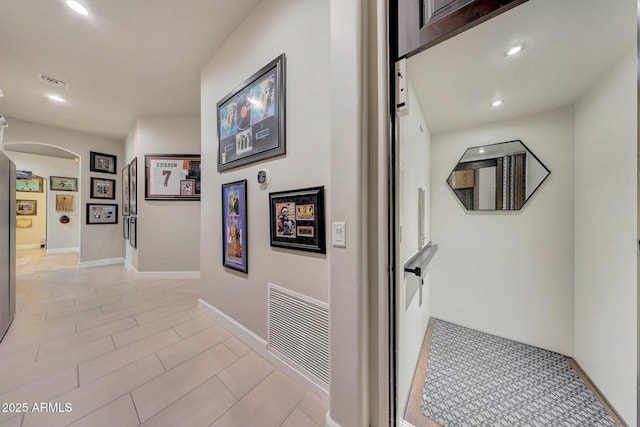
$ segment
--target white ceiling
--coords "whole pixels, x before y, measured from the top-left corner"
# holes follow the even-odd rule
[[[87,18],[73,12],[60,0],[2,0],[0,7],[0,89],[5,94],[0,99],[0,115],[64,128],[122,139],[127,135],[137,117],[157,115],[200,115],[200,68],[260,0],[80,0],[90,12]],[[69,82],[69,90],[59,90],[37,80],[38,72]],[[47,98],[47,94],[57,94],[67,99],[65,104],[54,103]]]
[[[636,0],[529,0],[528,2],[417,55],[407,60],[407,72],[417,95],[431,134],[436,134],[574,104],[596,78],[613,65],[635,46],[636,34]],[[523,43],[525,47],[521,53],[508,59],[503,53],[515,43]],[[491,107],[491,102],[497,98],[504,99],[503,105],[497,108]]]

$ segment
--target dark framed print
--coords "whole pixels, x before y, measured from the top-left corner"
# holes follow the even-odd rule
[[[223,171],[286,153],[285,130],[285,85],[285,55],[282,54],[246,80],[217,103],[218,139],[218,171]]]
[[[123,237],[125,240],[129,240],[129,227],[130,217],[123,217]]]
[[[326,253],[324,206],[324,187],[315,187],[297,190],[269,193],[270,207],[270,228],[271,246],[321,253]]]
[[[86,208],[86,224],[90,225],[101,224],[118,224],[118,204],[105,204],[87,203]]]
[[[104,173],[117,174],[117,157],[114,155],[105,154],[90,151],[90,171],[95,172],[100,172]]]
[[[129,176],[129,164],[122,169],[122,196],[123,216],[130,216],[130,199]]]
[[[116,182],[115,180],[91,177],[91,193],[90,197],[96,199],[115,199],[115,188]]]
[[[223,247],[223,266],[246,273],[248,272],[247,219],[247,180],[243,180],[222,185],[222,207],[223,213],[222,217]]]
[[[16,215],[23,216],[30,216],[37,215],[37,200],[16,200]]]
[[[201,159],[200,155],[184,155],[150,154],[145,156],[145,200],[179,200],[196,201],[200,200],[200,195],[201,187],[200,180],[201,172],[200,167]]]
[[[133,248],[137,248],[137,217],[133,216],[134,217],[129,217],[129,240],[130,244]]]
[[[53,191],[77,191],[78,187],[77,182],[77,178],[69,177],[50,176],[50,189]]]
[[[21,192],[37,192],[42,193],[44,185],[44,178],[32,174],[30,178],[28,176],[24,177],[29,179],[16,179],[16,191]]]
[[[130,162],[129,167],[129,189],[130,187],[129,196],[129,215],[133,216],[137,215],[137,157]]]

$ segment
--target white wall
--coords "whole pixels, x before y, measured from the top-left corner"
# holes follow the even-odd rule
[[[270,247],[269,226],[269,192],[324,185],[328,213],[330,208],[330,161],[329,138],[330,132],[328,39],[329,35],[328,3],[324,1],[268,0],[261,3],[223,44],[202,70],[202,152],[203,170],[202,210],[201,273],[204,299],[263,339],[267,338],[267,281],[323,301],[328,301],[328,256]],[[286,125],[287,153],[285,157],[274,158],[221,173],[216,172],[217,154],[216,103],[247,78],[283,52],[286,56]],[[248,274],[239,273],[222,267],[221,205],[221,184],[247,178],[248,246]],[[267,167],[271,172],[271,185],[266,191],[261,191],[256,180],[258,170]]]
[[[50,176],[74,177],[79,178],[79,164],[73,160],[11,151],[4,151],[16,164],[17,170],[26,170],[44,178],[46,193],[37,193],[17,192],[17,197],[23,199],[29,199],[33,196],[41,195],[42,203],[38,202],[38,217],[42,212],[42,220],[47,222],[41,226],[42,232],[38,232],[34,229],[17,229],[18,245],[23,244],[20,240],[20,235],[30,231],[30,244],[39,244],[42,235],[47,237],[47,250],[77,250],[80,245],[80,226],[83,219],[80,215],[80,201],[78,192],[69,192],[49,191]],[[56,195],[62,195],[73,196],[73,212],[56,212]],[[70,222],[62,225],[58,219],[63,215],[70,217]],[[34,219],[34,228],[37,226]]]
[[[400,249],[400,267],[419,250],[418,228],[418,188],[425,189],[425,237],[427,243],[431,238],[430,222],[431,188],[430,178],[431,172],[431,137],[421,109],[410,81],[408,85],[409,99],[409,114],[399,118],[400,200],[400,209],[399,224],[402,230]],[[422,289],[418,278],[412,274],[405,275],[401,267],[398,272],[398,307],[399,312],[398,335],[398,414],[404,414],[416,367],[420,354],[423,340],[430,316],[429,303],[430,273],[427,271]]]
[[[478,330],[523,342],[569,355],[573,352],[573,107],[559,109],[432,137],[432,240],[440,249],[432,261],[431,302],[432,316]],[[550,170],[551,174],[539,189],[520,211],[509,213],[487,212],[466,212],[445,181],[464,152],[469,147],[506,141],[521,139]]]
[[[126,260],[140,272],[198,272],[200,268],[200,201],[145,201],[145,154],[200,154],[200,117],[145,117],[139,119],[127,138],[125,149],[127,164],[137,155],[138,168],[137,181],[138,185],[137,198],[138,203],[137,238],[137,249],[132,248],[127,241],[125,248]]]
[[[575,358],[629,425],[636,425],[637,289],[637,150],[637,62],[635,49],[595,83],[576,105],[575,114],[575,265]]]
[[[89,170],[90,160],[90,151],[100,152],[117,156],[117,168],[121,169],[123,155],[124,141],[38,124],[22,120],[6,117],[9,125],[4,131],[3,144],[20,142],[41,143],[63,148],[76,154],[80,157],[79,191],[75,193],[80,197],[80,239],[81,243],[80,262],[86,262],[122,258],[123,254],[122,235],[122,218],[120,217],[116,225],[86,225],[86,202],[105,203],[98,199],[90,199],[90,176],[99,176],[116,180],[116,199],[112,201],[121,206],[121,175],[98,174]]]

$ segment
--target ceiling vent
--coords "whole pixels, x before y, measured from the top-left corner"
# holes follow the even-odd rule
[[[0,114],[0,128],[7,127],[8,127],[8,124],[5,118]]]
[[[41,73],[37,73],[38,79],[43,82],[55,87],[61,89],[69,90],[69,85],[68,83],[50,76],[45,75]]]

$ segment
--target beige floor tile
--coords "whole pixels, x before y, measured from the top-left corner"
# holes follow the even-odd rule
[[[225,345],[219,345],[195,357],[136,389],[132,393],[141,421],[145,421],[213,376],[235,361],[237,357]]]
[[[191,320],[180,325],[174,328],[178,334],[184,339],[189,337],[210,327],[216,323],[206,318],[192,319],[190,315]]]
[[[173,427],[178,426],[201,427],[207,427],[231,407],[237,400],[221,382],[217,377],[213,377],[153,416],[142,424],[143,427]]]
[[[257,385],[263,381],[275,368],[255,352],[251,352],[231,365],[217,375],[220,379],[234,395],[236,398],[240,399],[243,397]]]
[[[32,383],[45,376],[49,376],[60,370],[70,367],[87,360],[93,359],[99,356],[112,351],[114,348],[113,343],[110,337],[106,337],[66,351],[25,366],[8,371],[3,370],[0,374],[0,393],[4,393],[17,387]]]
[[[16,328],[32,326],[41,324],[44,321],[47,314],[46,312],[38,313],[22,313],[18,312],[11,326],[12,328]]]
[[[214,423],[212,427],[245,427],[255,425],[256,420],[260,420],[260,427],[279,427],[293,411],[296,406],[303,398],[306,391],[277,370],[255,388]]]
[[[179,341],[179,336],[171,329],[170,329],[131,344],[80,364],[79,369],[79,373],[80,385],[83,386],[97,379],[158,351]]]
[[[22,419],[23,415],[14,416],[16,415],[14,414],[13,418],[10,419],[4,422],[0,422],[0,427],[21,427]]]
[[[88,301],[78,302],[78,299],[76,298],[74,306],[60,309],[56,310],[52,310],[48,311],[47,315],[47,319],[50,320],[65,316],[71,314],[95,308],[99,308],[105,305],[115,303],[122,300],[119,296],[112,296],[106,297],[98,296],[98,297],[89,299]]]
[[[193,307],[196,303],[195,298],[187,297],[181,301],[157,309],[151,310],[135,316],[136,321],[140,324],[147,323],[175,313],[177,311],[184,311],[185,309]]]
[[[75,323],[72,322],[65,325],[59,325],[52,328],[43,326],[39,329],[22,330],[18,328],[14,329],[10,327],[4,339],[0,344],[0,357],[4,357],[22,351],[39,343],[46,342],[63,337],[73,335],[76,329]]]
[[[70,427],[136,427],[140,423],[130,394],[128,392],[126,395],[108,404],[71,424]]]
[[[8,356],[0,357],[0,372],[9,370],[31,363],[35,362],[38,351],[38,345],[33,345],[21,351],[12,354]]]
[[[315,423],[319,425],[324,426],[326,422],[326,414],[328,411],[328,404],[324,401],[311,392],[307,392],[305,397],[298,406],[298,410],[299,409],[312,419]]]
[[[60,316],[54,319],[50,318],[47,314],[47,321],[59,320],[60,321],[71,321],[76,322],[81,321],[87,319],[93,318],[96,316],[102,315],[102,311],[100,307],[91,309],[77,312]]]
[[[233,336],[224,341],[224,344],[240,357],[244,356],[252,350],[248,346],[237,338]]]
[[[183,311],[162,318],[148,323],[147,323],[113,335],[113,339],[117,349],[139,340],[155,334],[185,322],[192,318]]]
[[[291,414],[280,427],[321,427],[318,425],[314,421],[301,411],[299,409],[295,409]]]
[[[104,313],[107,314],[122,309],[131,307],[142,304],[147,304],[153,301],[159,301],[167,297],[161,292],[147,292],[145,293],[138,291],[134,288],[132,289],[137,292],[135,292],[135,296],[131,295],[129,298],[123,299],[121,295],[120,301],[111,304],[105,305],[102,308]]]
[[[100,408],[164,372],[162,365],[154,354],[124,367],[91,383],[81,387],[56,399],[56,402],[71,403],[73,408],[72,412],[57,414],[30,413],[26,415],[23,421],[23,427],[34,427],[38,426],[49,427],[65,426],[83,417]]]
[[[195,356],[227,339],[231,335],[223,328],[217,325],[190,337],[158,352],[159,357],[167,370],[169,370]]]
[[[56,353],[89,343],[96,340],[138,326],[132,316],[124,319],[119,320],[94,328],[90,329],[68,336],[44,343],[40,346],[38,354],[38,359],[42,359]]]

